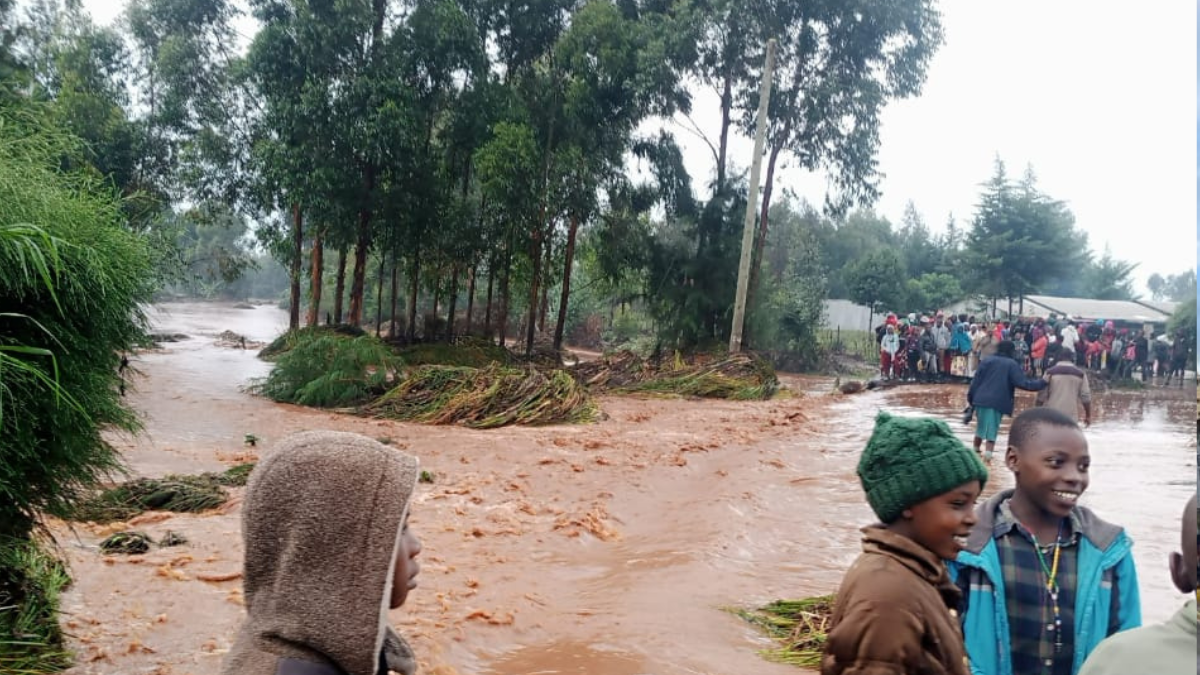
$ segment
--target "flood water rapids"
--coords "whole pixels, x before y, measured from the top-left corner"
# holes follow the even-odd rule
[[[535,674],[660,675],[737,673],[794,674],[797,668],[766,662],[755,652],[770,645],[753,629],[724,609],[833,592],[860,548],[858,528],[873,521],[854,472],[877,411],[942,417],[969,444],[972,430],[957,420],[967,392],[961,385],[911,385],[844,396],[833,392],[833,378],[780,376],[799,396],[765,402],[599,399],[609,418],[594,425],[476,430],[389,422],[273,403],[244,393],[242,386],[271,368],[251,350],[216,342],[225,329],[265,343],[286,329],[287,313],[267,305],[245,310],[219,304],[173,303],[152,310],[155,331],[186,334],[189,338],[134,355],[131,400],[146,426],[138,437],[112,437],[134,475],[151,476],[219,470],[264,452],[289,432],[321,428],[352,430],[382,439],[417,456],[436,479],[415,495],[411,523],[424,542],[420,586],[390,619],[412,640],[425,673],[495,675]],[[240,570],[239,490],[227,507],[207,514],[152,515],[128,525],[157,537],[170,528],[192,540],[186,549],[160,549],[134,560],[104,560],[95,546],[112,527],[52,525],[76,581],[64,598],[64,621],[79,659],[72,673],[216,673],[243,616],[239,580],[218,580]],[[1134,541],[1146,623],[1168,619],[1183,600],[1168,580],[1167,555],[1178,547],[1180,510],[1196,488],[1193,382],[1183,391],[1109,392],[1099,395],[1094,425],[1087,431],[1093,462],[1091,486],[1080,502],[1127,528]],[[985,496],[1012,485],[1012,478],[997,460]],[[262,440],[253,450],[242,443],[248,432]]]

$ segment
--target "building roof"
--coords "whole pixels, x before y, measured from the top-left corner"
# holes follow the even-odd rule
[[[1136,300],[1137,303],[1169,315],[1173,314],[1181,303],[1168,301]]]
[[[1060,316],[1083,320],[1108,320],[1135,323],[1166,323],[1170,317],[1170,311],[1149,306],[1149,302],[1139,302],[1115,300],[1099,300],[1036,295],[1027,295],[1023,297],[1025,302],[1024,315],[1047,316],[1052,312]]]

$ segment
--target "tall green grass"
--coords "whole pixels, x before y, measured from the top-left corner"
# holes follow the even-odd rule
[[[0,586],[0,673],[15,675],[39,675],[59,672],[71,665],[71,655],[61,647],[63,637],[58,621],[59,593],[69,585],[70,580],[63,564],[48,553],[36,540],[0,537],[0,568],[6,571]]]

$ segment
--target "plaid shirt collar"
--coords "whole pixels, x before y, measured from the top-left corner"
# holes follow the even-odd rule
[[[1023,526],[1018,529],[1019,522],[1011,510],[1011,497],[1002,501],[998,508],[998,512],[993,525],[993,538],[997,540],[1015,529],[1032,542],[1031,536]],[[1067,526],[1064,533],[1066,535],[1063,542],[1063,546],[1070,546],[1078,543],[1082,530],[1082,522],[1076,510],[1072,509],[1069,515]]]

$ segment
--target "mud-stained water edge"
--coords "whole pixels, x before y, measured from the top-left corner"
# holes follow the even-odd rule
[[[939,415],[969,441],[969,429],[955,421],[966,390],[960,386],[906,387],[845,397],[832,394],[832,380],[784,376],[797,398],[755,403],[601,398],[609,419],[594,425],[481,431],[369,420],[269,402],[241,392],[242,385],[270,369],[249,351],[217,344],[217,334],[229,329],[254,341],[269,341],[286,328],[287,314],[269,306],[241,310],[214,304],[170,304],[153,312],[156,330],[189,334],[189,339],[137,354],[131,403],[143,414],[144,434],[113,439],[134,475],[214,471],[268,452],[279,438],[298,430],[327,428],[360,432],[416,454],[437,479],[419,487],[411,522],[425,544],[420,586],[391,618],[413,641],[425,673],[655,675],[738,673],[795,674],[797,668],[764,662],[755,652],[767,643],[723,607],[831,592],[859,549],[857,528],[872,521],[853,472],[876,410]],[[147,514],[129,524],[158,538],[168,529],[184,533],[192,543],[131,558],[103,558],[96,548],[102,536],[121,527],[53,526],[76,581],[64,599],[64,621],[80,660],[73,673],[216,674],[243,615],[241,592],[240,492],[233,500],[217,512],[198,515]],[[1094,460],[1093,480],[1083,502],[1129,529],[1134,538],[1147,622],[1166,619],[1181,601],[1167,579],[1166,556],[1177,545],[1179,511],[1196,484],[1191,392],[1106,393],[1088,435]],[[1012,485],[999,462],[987,492]],[[262,440],[255,450],[242,445],[247,432]]]

